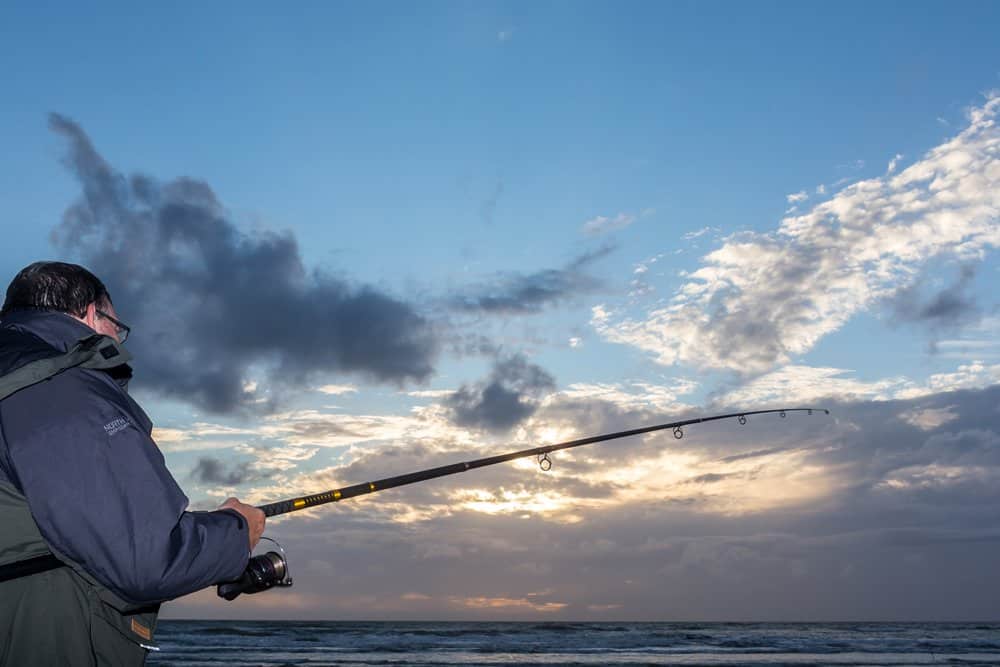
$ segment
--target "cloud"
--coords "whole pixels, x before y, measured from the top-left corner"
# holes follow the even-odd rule
[[[980,361],[959,365],[955,371],[932,374],[923,382],[904,376],[899,376],[867,381],[849,377],[855,372],[848,369],[799,365],[788,365],[758,376],[727,392],[721,392],[715,402],[722,406],[745,405],[776,405],[780,403],[815,403],[819,401],[881,401],[909,399],[952,391],[984,388],[1000,382],[1000,364],[988,365]]]
[[[302,387],[316,374],[348,372],[385,382],[423,381],[431,375],[438,344],[431,326],[412,306],[368,285],[356,286],[303,265],[295,239],[288,233],[247,234],[235,227],[207,183],[183,177],[162,184],[140,173],[125,178],[99,155],[82,129],[68,117],[52,114],[49,126],[69,142],[65,163],[82,184],[83,196],[68,209],[52,237],[57,247],[79,259],[107,283],[121,317],[135,327],[129,346],[136,354],[140,385],[216,413],[273,406],[275,393],[247,392],[249,367],[260,366],[271,385]]]
[[[360,442],[403,438],[413,431],[423,428],[429,429],[430,424],[424,424],[418,417],[403,415],[368,415],[329,413],[317,410],[301,409],[268,415],[256,429],[258,435],[279,440],[287,444],[302,446],[339,447]]]
[[[817,401],[834,397],[840,400],[887,400],[903,389],[912,388],[915,384],[904,377],[887,378],[871,381],[860,380],[850,377],[852,370],[828,367],[814,367],[802,365],[788,365],[749,380],[736,389],[724,393],[718,400],[719,405],[772,405],[792,401],[810,404]]]
[[[574,383],[552,395],[550,400],[599,400],[624,410],[632,407],[641,406],[655,411],[666,412],[689,408],[690,406],[680,401],[679,396],[692,393],[698,386],[697,382],[687,378],[674,378],[657,385],[643,382],[623,383]]]
[[[961,267],[958,278],[954,282],[928,297],[924,295],[923,285],[918,281],[897,291],[890,300],[895,320],[899,322],[914,323],[929,326],[933,331],[951,330],[978,320],[981,314],[975,299],[970,293],[976,273],[975,265],[966,264]]]
[[[898,174],[857,182],[802,214],[785,217],[776,233],[736,233],[720,248],[704,256],[702,267],[691,273],[667,305],[656,308],[639,319],[616,313],[605,304],[593,310],[592,325],[608,341],[631,345],[650,353],[657,362],[666,365],[682,363],[754,373],[765,371],[811,349],[820,339],[843,326],[850,318],[913,284],[932,258],[946,258],[968,263],[980,260],[986,251],[1000,245],[1000,225],[996,224],[1000,203],[1000,130],[994,121],[1000,107],[1000,95],[993,95],[980,107],[970,111],[970,125],[955,137],[932,150]],[[950,304],[942,301],[940,311],[946,312]]]
[[[190,473],[190,478],[200,483],[207,484],[220,484],[226,486],[233,486],[256,481],[269,477],[273,473],[256,467],[250,462],[244,462],[230,467],[221,460],[214,457],[200,457],[196,465]]]
[[[953,420],[958,416],[954,411],[954,406],[947,406],[939,408],[917,408],[900,414],[899,418],[925,431],[933,430]]]
[[[433,598],[425,594],[411,592],[411,593],[402,594],[401,599],[405,600],[414,601],[423,601],[430,600]]]
[[[498,360],[488,378],[484,381],[472,386],[464,385],[444,401],[455,424],[465,427],[479,428],[495,432],[508,431],[535,412],[540,398],[555,389],[555,379],[540,367],[527,361],[523,356],[516,355],[505,359]]]
[[[610,254],[612,247],[606,246],[579,256],[560,269],[549,269],[530,274],[502,274],[495,277],[492,282],[475,287],[449,299],[450,306],[458,311],[498,314],[519,314],[539,312],[546,306],[566,301],[580,295],[593,293],[601,287],[601,281],[586,272],[590,265]]]
[[[327,384],[317,387],[316,390],[321,393],[329,395],[340,395],[357,393],[357,388],[350,385]]]
[[[444,389],[437,389],[435,390],[419,390],[406,392],[406,395],[416,398],[429,398],[436,399],[450,396],[453,392],[452,390]]]
[[[904,156],[897,153],[890,161],[887,167],[886,174],[891,174],[895,172],[898,165],[900,161]]]
[[[299,466],[311,460],[321,449],[316,446],[310,447],[292,444],[282,445],[256,444],[243,443],[233,449],[238,454],[245,454],[254,456],[253,466],[257,468],[272,470],[276,473],[294,470]]]
[[[586,221],[581,228],[581,232],[587,236],[595,236],[605,234],[617,230],[622,229],[632,224],[638,219],[636,215],[622,212],[613,217],[599,216]]]
[[[978,389],[1000,383],[1000,364],[988,365],[980,361],[974,361],[970,363],[961,365],[953,372],[940,373],[932,374],[924,384],[902,389],[895,394],[897,398],[912,398],[951,391],[971,389]]]
[[[736,477],[745,477],[745,475],[738,473],[706,473],[693,477],[683,483],[690,484],[712,484]]]
[[[682,238],[685,240],[693,240],[702,236],[710,232],[717,232],[721,230],[717,227],[706,226],[700,229],[690,232],[684,234]]]
[[[876,607],[884,618],[903,619],[922,607],[906,596],[933,571],[942,588],[924,592],[939,617],[975,616],[993,593],[964,586],[951,568],[977,573],[990,573],[1000,525],[988,508],[996,505],[998,438],[994,415],[1000,386],[984,390],[925,395],[911,400],[834,402],[832,416],[753,417],[745,427],[729,421],[691,427],[681,441],[659,433],[557,453],[552,471],[543,474],[530,458],[290,516],[271,526],[298,565],[297,578],[319,594],[294,602],[304,615],[379,618],[462,617],[457,600],[472,598],[539,601],[530,593],[552,587],[544,599],[565,604],[558,618],[593,617],[588,605],[602,605],[601,618],[690,618],[694,608],[702,618],[779,618],[790,613],[813,618],[847,618]],[[672,412],[678,418],[698,415],[651,388],[630,383],[614,388],[580,386],[543,397],[534,413],[501,441],[442,423],[436,432],[434,411],[386,435],[387,441],[352,446],[334,466],[318,474],[307,470],[242,494],[264,502],[287,496],[289,487],[311,492],[540,444],[654,423]],[[537,610],[513,605],[467,609],[481,619],[530,618]],[[399,593],[413,590],[414,579],[435,596],[400,606]],[[285,615],[284,601],[262,601],[258,617]],[[900,594],[889,603],[873,593],[879,580]],[[205,618],[202,608],[179,602],[172,609]],[[789,593],[763,596],[749,581]],[[904,570],[909,554],[921,554],[923,565]],[[682,597],[676,608],[661,605],[665,593]],[[322,567],[336,544],[337,568]],[[580,591],[577,572],[587,570],[588,590]],[[824,587],[832,580],[845,595],[832,597]]]
[[[290,555],[300,589],[254,598],[252,609],[187,597],[166,607],[167,616],[347,618],[535,619],[541,613],[559,619],[673,620],[708,619],[747,620],[840,620],[872,615],[887,620],[955,620],[992,617],[998,588],[995,564],[1000,554],[1000,439],[996,417],[1000,386],[904,400],[839,402],[830,416],[755,417],[744,427],[731,420],[692,427],[681,441],[666,433],[560,452],[550,473],[540,473],[533,461],[500,465],[339,504],[336,508],[295,514],[268,526]],[[530,440],[544,423],[574,429],[577,436],[642,421],[649,413],[622,413],[602,400],[581,398],[548,403],[523,424]],[[406,470],[441,464],[441,452],[400,442],[392,451],[405,459]],[[355,461],[330,473],[354,482],[379,476]],[[391,462],[374,450],[363,465],[386,468]],[[565,605],[549,614],[543,604]]]
[[[804,190],[798,192],[786,195],[786,199],[789,204],[795,204],[803,202],[807,200],[810,195]]]
[[[730,463],[743,460],[768,456],[788,451],[789,449],[782,447],[757,450],[729,456],[719,459],[723,463]]]
[[[196,422],[185,428],[155,427],[151,435],[163,452],[172,452],[193,451],[211,449],[227,449],[241,444],[256,433],[253,429],[241,428],[202,422]]]
[[[983,316],[974,324],[963,326],[961,333],[958,337],[933,341],[934,351],[942,358],[960,359],[980,362],[990,359],[1000,359],[1000,318],[993,316]]]
[[[627,295],[631,298],[637,298],[655,292],[655,287],[645,280],[652,266],[662,259],[665,255],[660,253],[634,265],[633,272],[634,277],[629,283],[630,290]],[[693,240],[701,236],[709,231],[718,231],[718,228],[705,227],[705,228],[684,235],[684,240]],[[679,252],[683,252],[683,249],[678,249]]]
[[[478,597],[453,598],[452,602],[463,607],[474,609],[507,610],[512,608],[520,610],[530,610],[535,612],[550,613],[561,611],[567,607],[567,603],[555,602],[542,602],[526,597],[520,598],[498,597],[489,597],[482,596]]]

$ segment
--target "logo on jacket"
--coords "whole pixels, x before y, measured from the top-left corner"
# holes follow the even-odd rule
[[[104,429],[108,436],[112,436],[130,426],[130,422],[124,418],[118,418],[104,425]]]

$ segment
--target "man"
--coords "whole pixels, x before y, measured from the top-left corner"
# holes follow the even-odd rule
[[[23,269],[10,284],[0,315],[0,382],[23,377],[28,364],[43,365],[67,356],[81,340],[98,333],[115,340],[107,342],[97,368],[75,365],[14,391],[0,401],[0,667],[49,666],[143,665],[147,651],[155,646],[153,634],[160,603],[220,582],[238,579],[264,529],[264,513],[231,497],[215,512],[186,512],[188,500],[165,467],[163,456],[150,436],[152,423],[126,390],[132,368],[115,360],[129,329],[119,319],[104,284],[84,267],[58,262],[38,262]],[[17,577],[31,557],[49,559],[51,569]]]

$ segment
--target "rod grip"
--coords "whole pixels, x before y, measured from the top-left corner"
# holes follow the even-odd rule
[[[262,510],[266,517],[270,517],[290,512],[295,509],[293,500],[285,500],[259,506],[258,509]]]

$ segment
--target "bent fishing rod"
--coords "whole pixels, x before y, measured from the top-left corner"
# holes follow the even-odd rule
[[[675,439],[681,439],[684,434],[683,428],[695,424],[734,418],[742,425],[747,425],[749,416],[778,413],[782,419],[792,412],[805,412],[810,415],[815,411],[829,415],[827,408],[782,408],[732,413],[677,421],[589,437],[446,465],[267,504],[258,507],[267,518],[407,485],[536,455],[541,470],[549,471],[553,462],[547,455],[553,452],[648,433],[672,429]],[[281,546],[269,538],[262,538],[274,543],[280,552],[271,551],[264,555],[252,557],[240,580],[218,585],[218,595],[231,601],[242,593],[256,593],[275,586],[291,586],[292,581],[288,573],[287,560]]]

